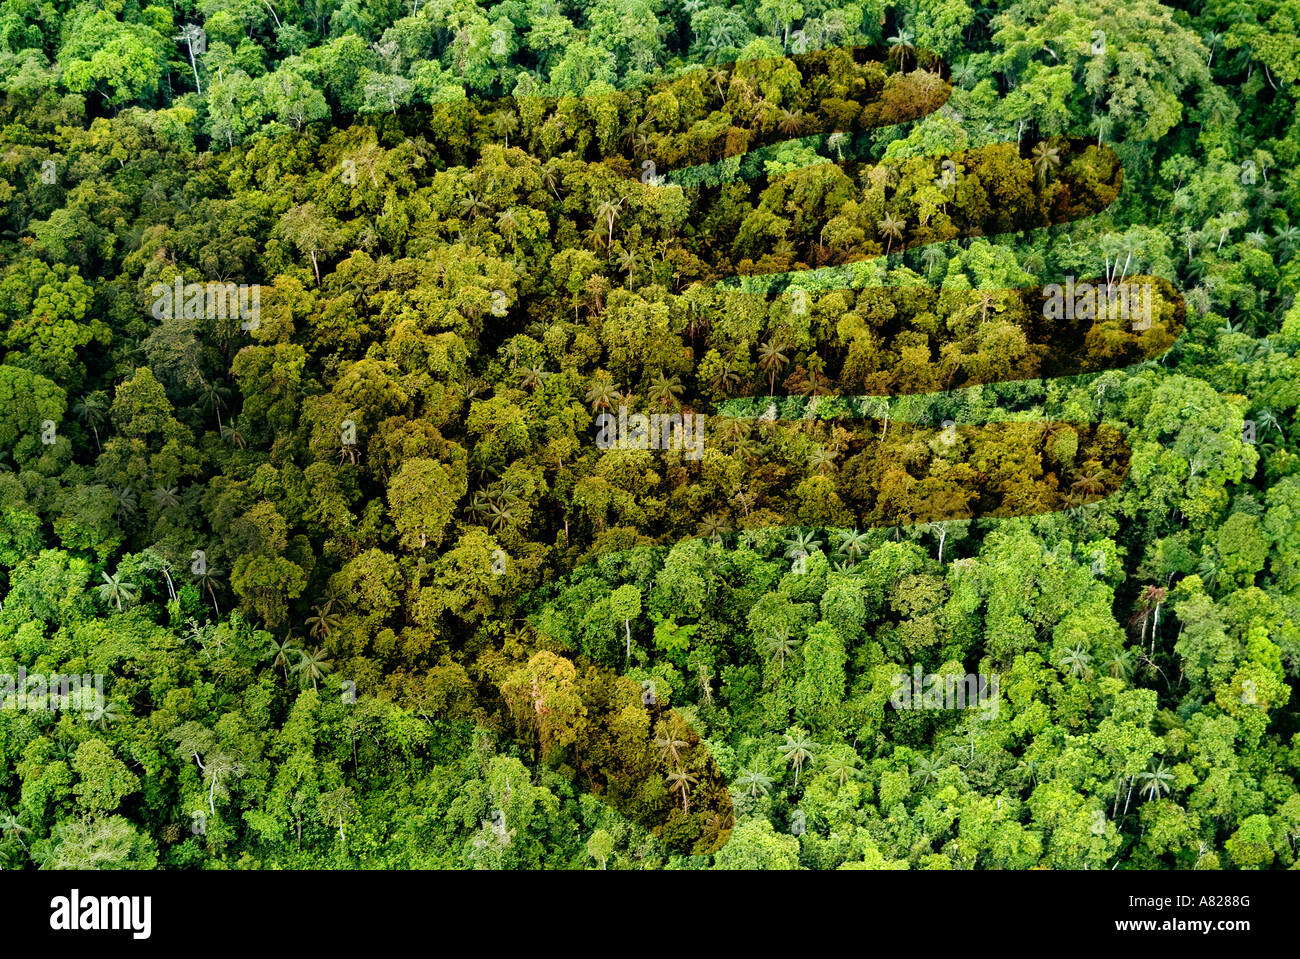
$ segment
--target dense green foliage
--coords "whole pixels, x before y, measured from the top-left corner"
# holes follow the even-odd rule
[[[1300,670],[1300,462],[1292,422],[1300,396],[1300,182],[1295,0],[1165,7],[1146,0],[830,6],[819,2],[289,2],[229,0],[156,6],[0,1],[0,312],[0,574],[0,673],[103,674],[103,711],[0,709],[0,850],[11,867],[102,867],[1249,868],[1294,866],[1300,834],[1300,738],[1290,694]],[[1100,320],[1066,343],[1043,328],[1035,287],[1119,271],[1158,280],[1156,321],[1138,336]],[[705,455],[596,447],[595,415],[615,409],[710,413]],[[998,713],[894,710],[894,675],[997,674]],[[261,284],[258,322],[150,309],[178,282]],[[807,52],[870,43],[890,49],[883,63],[808,71]],[[933,181],[945,156],[961,171],[951,201]],[[649,155],[675,187],[639,181]]]

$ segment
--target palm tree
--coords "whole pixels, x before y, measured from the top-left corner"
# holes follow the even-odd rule
[[[821,549],[822,545],[821,541],[816,538],[816,534],[811,531],[800,531],[793,537],[786,540],[783,545],[786,547],[785,558],[790,559],[810,556],[813,551]]]
[[[1111,132],[1114,126],[1114,121],[1110,116],[1103,114],[1094,117],[1090,123],[1090,127],[1096,130],[1097,134],[1097,145],[1100,146],[1103,141]]]
[[[299,651],[299,661],[295,667],[295,672],[302,674],[311,679],[314,689],[318,689],[318,680],[322,679],[331,670],[331,662],[321,648],[318,647],[310,651]]]
[[[1086,495],[1094,495],[1100,492],[1104,487],[1104,470],[1094,469],[1071,484],[1073,488]]]
[[[1076,645],[1073,649],[1062,655],[1058,661],[1058,666],[1063,669],[1068,669],[1069,674],[1074,677],[1082,676],[1090,672],[1091,656],[1081,645]]]
[[[233,421],[220,430],[221,437],[228,445],[242,450],[246,444],[246,439],[239,424]]]
[[[669,773],[666,778],[671,791],[681,791],[684,812],[689,812],[689,797],[690,791],[699,781],[697,776],[685,770],[676,770]]]
[[[738,787],[749,792],[751,798],[757,798],[759,794],[766,795],[770,792],[773,782],[772,778],[756,766],[748,768],[743,768],[736,782]]]
[[[1202,39],[1209,50],[1209,56],[1207,62],[1207,66],[1212,65],[1212,60],[1219,42],[1222,39],[1223,33],[1211,31],[1204,34]]]
[[[676,374],[670,378],[665,378],[661,370],[651,382],[648,397],[652,404],[659,404],[665,409],[672,409],[677,405],[679,396],[684,392],[684,388]]]
[[[558,171],[555,165],[554,158],[541,166],[540,170],[543,183],[553,194],[558,200],[560,197],[558,187],[560,183]]]
[[[73,404],[72,412],[83,425],[91,428],[96,442],[97,449],[101,447],[97,429],[98,425],[102,425],[107,415],[106,398],[102,392],[94,392],[84,395]]]
[[[486,492],[482,490],[477,490],[471,499],[471,503],[467,509],[468,516],[476,523],[482,524],[489,512],[490,504],[490,500]]]
[[[815,472],[821,475],[831,472],[835,469],[835,453],[819,446],[809,455],[809,467]]]
[[[756,444],[746,431],[737,435],[733,441],[732,454],[746,464],[751,463],[757,454]],[[741,494],[736,497],[737,502],[747,516],[752,507],[754,499],[748,494]]]
[[[882,236],[887,238],[887,247],[885,255],[888,256],[892,247],[892,242],[902,240],[902,232],[905,226],[905,221],[894,217],[892,213],[887,212],[884,218],[877,221],[877,226]]]
[[[724,359],[719,367],[710,377],[710,383],[719,394],[729,395],[731,391],[743,381],[742,376],[736,371],[730,359]]]
[[[1113,678],[1128,680],[1132,674],[1135,656],[1135,650],[1128,648],[1120,648],[1115,651],[1107,662],[1107,672]]]
[[[784,344],[774,343],[770,340],[759,345],[759,366],[769,377],[769,397],[773,395],[775,382],[778,374],[782,368],[789,363],[789,359],[784,352],[786,348]]]
[[[794,137],[800,133],[804,123],[802,111],[798,110],[792,111],[788,109],[783,109],[778,120],[778,129],[787,136]]]
[[[12,835],[21,844],[26,848],[25,844],[22,840],[21,835],[29,833],[28,829],[22,826],[16,816],[11,813],[7,813],[0,817],[0,831],[7,836]]]
[[[329,600],[322,606],[313,607],[314,616],[308,617],[305,621],[309,628],[309,635],[313,638],[328,638],[334,630],[338,628],[341,622],[340,617],[332,611],[333,600]]]
[[[627,286],[631,287],[634,273],[640,263],[640,258],[635,251],[624,249],[620,253],[616,261],[620,270],[626,271],[627,275]]]
[[[116,702],[110,700],[104,703],[99,711],[99,716],[95,721],[97,726],[102,730],[113,724],[121,721],[123,717],[124,711]]]
[[[1044,180],[1048,170],[1059,167],[1061,163],[1059,148],[1050,145],[1045,141],[1041,141],[1032,149],[1032,156],[1033,164],[1038,173],[1040,180]]]
[[[783,671],[785,657],[794,653],[802,643],[802,640],[794,638],[786,628],[781,627],[764,636],[761,641],[763,651],[771,658],[777,658],[779,662],[779,668]]]
[[[598,409],[609,410],[618,396],[618,391],[612,382],[602,379],[593,382],[592,386],[587,392],[585,396],[586,401],[591,405],[593,411]]]
[[[174,601],[177,597],[173,580],[171,575],[172,567],[171,561],[150,547],[141,554],[143,560],[142,569],[151,572],[161,572],[169,599]]]
[[[495,112],[492,116],[492,126],[497,135],[503,138],[504,146],[509,147],[509,136],[519,129],[519,119],[512,111],[502,109]]]
[[[538,364],[533,365],[525,368],[521,371],[521,385],[531,392],[535,392],[536,388],[543,384],[546,378],[549,374]]]
[[[120,521],[123,517],[134,515],[138,508],[138,498],[133,488],[129,486],[120,487],[114,486],[109,489],[110,495],[116,503],[115,515]]]
[[[620,208],[626,197],[616,200],[608,199],[601,202],[596,211],[596,219],[598,223],[604,222],[607,232],[609,246],[612,247],[612,239],[615,223],[620,214]]]
[[[724,96],[723,84],[730,79],[730,71],[721,67],[714,67],[708,70],[708,80],[714,87],[719,97]],[[688,4],[694,0],[687,0]]]
[[[1162,760],[1153,769],[1150,764],[1147,769],[1136,777],[1146,783],[1140,792],[1147,795],[1148,799],[1153,800],[1171,791],[1173,784],[1173,776],[1171,771],[1166,769]]]
[[[519,225],[517,216],[513,210],[509,209],[500,211],[497,215],[496,220],[498,231],[507,236],[512,235],[517,230]]]
[[[1286,262],[1300,244],[1300,229],[1295,226],[1279,227],[1275,228],[1274,242],[1283,254],[1280,262]]]
[[[1026,760],[1022,759],[1015,769],[1016,772],[1023,773],[1031,787],[1038,785],[1038,761],[1032,759]]]
[[[487,209],[486,204],[475,193],[470,192],[460,206],[461,214],[469,216],[471,220],[476,219],[479,214]]]
[[[732,45],[729,38],[728,29],[724,24],[718,24],[710,34],[706,46],[710,60],[716,63],[720,57],[724,56],[727,49]]]
[[[869,538],[866,533],[854,529],[840,534],[837,544],[837,549],[854,561],[860,558],[869,546]]]
[[[231,393],[230,389],[218,381],[209,382],[205,380],[200,383],[198,403],[201,409],[215,415],[219,435],[222,429],[221,410],[225,408]]]
[[[690,744],[681,738],[678,730],[669,728],[661,722],[657,731],[659,735],[652,741],[659,752],[661,762],[669,759],[675,765],[681,762],[681,751]]]
[[[137,592],[136,585],[122,581],[116,573],[110,576],[107,572],[100,572],[104,582],[98,588],[101,601],[114,603],[120,612],[123,608],[123,601],[129,602],[135,599]]]
[[[203,29],[196,24],[188,23],[182,26],[180,35],[173,37],[174,40],[182,42],[186,44],[196,86],[196,92],[201,96],[202,90],[195,57],[196,52],[201,53],[206,52],[206,37]]]
[[[815,752],[819,747],[808,736],[803,730],[796,730],[797,735],[786,734],[783,743],[778,747],[786,761],[792,765],[795,770],[795,786],[799,784],[799,775],[804,765],[815,762]]]
[[[1275,412],[1268,408],[1264,408],[1256,414],[1255,421],[1260,430],[1261,434],[1266,433],[1272,429],[1277,429],[1281,434],[1282,430]]]
[[[886,40],[890,47],[890,56],[899,60],[900,70],[906,71],[907,56],[915,53],[914,38],[912,32],[904,28],[900,28],[896,35],[890,37]]]
[[[207,591],[214,605],[214,610],[219,618],[220,613],[215,590],[215,584],[219,581],[220,573],[215,567],[208,565],[203,572],[195,575],[195,581],[201,591]]]
[[[926,786],[940,774],[949,765],[944,760],[930,756],[923,756],[917,760],[912,774],[913,778],[921,779],[921,787]]]
[[[1197,571],[1206,587],[1212,589],[1217,583],[1223,571],[1223,564],[1216,552],[1205,552]]]
[[[489,528],[495,532],[499,532],[513,523],[515,518],[512,506],[508,503],[493,500],[489,505]]]
[[[712,512],[703,517],[700,528],[700,535],[719,545],[722,541],[722,537],[732,532],[732,528],[724,515]]]
[[[839,754],[828,757],[825,764],[828,772],[837,779],[840,786],[844,786],[855,773],[860,760],[855,756],[848,756]]]
[[[273,668],[280,667],[287,683],[290,656],[299,651],[292,645],[293,639],[292,635],[287,635],[277,642],[273,637],[271,641],[271,664]]]
[[[150,496],[158,510],[164,510],[174,508],[180,505],[179,491],[177,487],[164,487],[160,485],[152,490]]]

